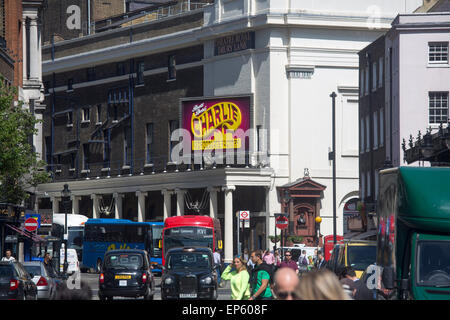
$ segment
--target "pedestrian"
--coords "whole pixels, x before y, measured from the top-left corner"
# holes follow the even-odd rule
[[[262,259],[262,252],[259,250],[257,250],[252,252],[250,257],[255,265],[251,277],[250,283],[252,295],[248,300],[272,300],[273,298],[272,292],[270,286],[270,281],[272,273],[272,266],[267,265]]]
[[[287,267],[292,269],[298,274],[299,272],[297,263],[293,260],[292,259],[292,255],[291,251],[286,251],[285,256],[285,260],[278,265],[279,268]]]
[[[11,262],[15,262],[16,260],[12,255],[12,251],[10,249],[6,249],[5,254],[5,256],[0,260],[2,261]]]
[[[319,270],[325,267],[325,260],[322,252],[320,251],[319,250],[317,254],[316,269]]]
[[[51,278],[56,278],[57,276],[53,265],[52,258],[48,252],[45,252],[44,257],[44,266],[48,274]]]
[[[247,270],[246,265],[246,261],[238,256],[233,259],[233,263],[227,266],[222,274],[222,280],[230,280],[231,291],[231,300],[248,300],[250,297],[250,283],[249,285],[250,276]]]
[[[222,287],[221,280],[222,259],[220,253],[217,249],[213,254],[215,268],[217,273],[217,279],[219,288],[220,287]]]
[[[357,288],[356,284],[360,281],[359,280],[356,276],[356,274],[354,270],[350,267],[344,267],[340,273],[340,282],[343,287],[344,291],[348,294],[350,298],[354,299]]]
[[[299,284],[299,278],[292,268],[281,268],[275,273],[274,280],[274,293],[277,300],[297,300],[296,289]]]
[[[275,259],[274,254],[269,251],[269,249],[266,249],[263,255],[263,260],[269,265],[274,265],[275,261]]]
[[[244,250],[243,260],[248,261],[249,261],[249,257],[248,250],[246,247]]]
[[[296,294],[299,300],[304,300],[351,300],[350,299],[343,289],[336,275],[328,270],[324,269],[324,270],[310,272],[305,274],[301,279],[297,287]]]
[[[279,266],[278,265],[281,263],[280,252],[278,248],[277,251],[276,249],[274,255],[275,261],[275,265]]]

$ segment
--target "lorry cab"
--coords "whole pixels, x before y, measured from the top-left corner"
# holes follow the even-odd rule
[[[378,292],[384,292],[385,296],[402,299],[437,300],[450,300],[450,167],[400,167],[380,171],[379,197],[377,208],[378,227],[377,242],[377,265],[380,269],[378,275]]]

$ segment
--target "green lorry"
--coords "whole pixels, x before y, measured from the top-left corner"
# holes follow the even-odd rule
[[[378,295],[383,294],[384,298],[395,299],[438,300],[450,299],[450,167],[400,167],[380,171],[379,182],[379,193],[377,209],[378,230],[377,239],[377,265],[380,271],[377,283]]]

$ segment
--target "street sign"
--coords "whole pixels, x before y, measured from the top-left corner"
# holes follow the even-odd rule
[[[241,221],[250,220],[250,212],[248,211],[239,211],[239,216]]]
[[[25,220],[24,225],[25,229],[30,232],[31,232],[35,231],[38,227],[38,221],[36,219],[32,218],[29,218]]]
[[[289,221],[287,217],[283,216],[278,216],[280,217],[276,218],[276,227],[280,229],[284,229],[288,227],[289,223]]]

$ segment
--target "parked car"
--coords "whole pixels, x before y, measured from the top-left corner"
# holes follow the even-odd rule
[[[131,249],[123,250],[111,250],[105,253],[99,278],[99,291],[98,293],[100,300],[112,299],[114,296],[133,297],[143,296],[147,300],[153,300],[155,287],[153,274],[152,274],[147,252],[145,250]]]
[[[339,275],[340,270],[344,267],[350,266],[354,269],[357,277],[360,278],[362,274],[370,264],[376,263],[376,241],[352,240],[344,240],[344,242],[340,244],[336,244],[334,248],[330,259],[327,264],[327,268]]]
[[[70,248],[66,250],[68,251],[67,260],[68,265],[67,272],[68,274],[72,274],[76,272],[80,272],[80,267],[77,253],[75,249],[70,249]],[[62,274],[64,267],[64,259],[65,261],[64,249],[60,249],[60,271]]]
[[[200,248],[173,248],[168,251],[165,258],[165,265],[163,268],[163,274],[161,280],[161,299],[217,299],[218,291],[217,275],[212,252],[210,248]]]
[[[32,280],[32,276],[26,271],[21,263],[17,262],[0,262],[0,300],[37,300],[37,288],[36,284]]]
[[[58,283],[61,283],[61,280],[58,279],[49,275],[45,267],[43,262],[39,261],[30,261],[28,262],[24,262],[23,265],[25,269],[29,274],[34,276],[32,279],[35,284],[36,284],[38,292],[38,299],[54,299],[57,291]]]

